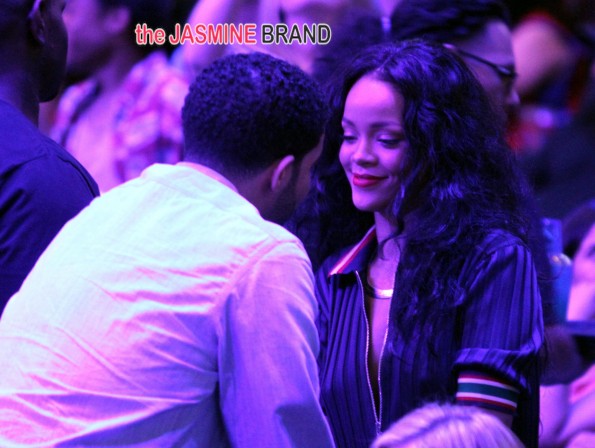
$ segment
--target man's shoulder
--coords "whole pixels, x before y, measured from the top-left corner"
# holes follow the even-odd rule
[[[300,240],[290,232],[281,226],[272,222],[266,220],[256,213],[248,216],[243,215],[237,225],[244,229],[244,235],[249,234],[253,239],[252,243],[258,252],[265,253],[269,257],[289,257],[293,256],[302,259],[308,259],[306,252]]]
[[[309,264],[309,259],[301,241],[293,234],[278,224],[263,219],[253,206],[249,205],[237,212],[229,222],[230,236],[229,243],[233,245],[244,246],[246,257],[256,263],[260,259],[267,260],[278,259],[284,263],[293,260],[305,261]]]
[[[7,177],[17,176],[21,177],[26,174],[34,184],[41,186],[49,182],[58,187],[65,184],[74,179],[82,186],[84,190],[93,196],[97,196],[99,192],[96,184],[90,175],[74,157],[56,143],[41,134],[41,138],[29,146],[3,145],[1,151],[3,159],[0,165],[0,176]]]
[[[21,113],[16,109],[6,103],[0,101],[0,173],[7,171],[14,167],[40,156],[41,150],[40,146],[43,136],[39,130]]]
[[[0,104],[0,154],[1,152],[0,163],[3,171],[41,157],[50,155],[61,151],[59,145],[45,136],[30,122],[23,116],[14,111],[6,110]]]
[[[139,178],[109,192],[104,198],[114,196],[111,200],[122,203],[121,196],[133,195],[143,201],[155,205],[152,209],[147,208],[147,213],[166,214],[177,217],[178,222],[183,221],[200,229],[187,237],[193,244],[219,247],[220,256],[229,252],[240,256],[253,257],[262,251],[266,252],[278,247],[289,252],[305,253],[302,245],[298,238],[278,224],[265,220],[260,214],[255,206],[242,196],[231,186],[205,173],[183,165],[155,164],[145,170]],[[156,198],[163,198],[163,209],[155,206],[162,202]],[[171,201],[171,197],[176,197],[177,201]]]
[[[92,178],[76,159],[57,143],[43,134],[23,116],[12,110],[8,110],[0,105],[0,176],[8,182],[9,178],[19,177],[19,183],[22,187],[23,177],[30,177],[32,184],[39,185],[41,189],[49,182],[57,186],[62,185],[70,179],[74,177],[83,181],[84,190],[93,196],[98,195],[98,190]]]

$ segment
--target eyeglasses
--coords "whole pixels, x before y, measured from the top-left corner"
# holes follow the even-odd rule
[[[460,48],[450,45],[447,46],[462,56],[474,60],[492,68],[498,75],[504,81],[512,83],[516,79],[518,75],[515,70],[503,65],[497,64],[473,54],[460,49]]]

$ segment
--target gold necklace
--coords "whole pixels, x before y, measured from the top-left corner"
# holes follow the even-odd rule
[[[384,300],[388,300],[392,298],[395,289],[383,289],[377,288],[370,283],[368,278],[365,285],[365,293],[374,299]]]

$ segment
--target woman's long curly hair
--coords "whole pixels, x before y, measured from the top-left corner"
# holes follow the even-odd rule
[[[442,46],[418,40],[393,44],[382,44],[363,51],[340,71],[330,96],[332,115],[326,133],[325,147],[314,173],[314,189],[305,207],[309,210],[297,223],[297,233],[305,242],[315,264],[337,250],[360,239],[373,222],[372,214],[358,211],[352,203],[350,186],[338,159],[342,138],[341,122],[347,95],[354,84],[364,76],[371,76],[391,85],[404,99],[404,132],[409,144],[401,177],[400,192],[392,203],[391,216],[399,230],[396,236],[402,243],[395,295],[399,297],[393,309],[402,329],[433,322],[441,312],[459,300],[462,291],[458,279],[464,262],[474,247],[493,229],[504,229],[526,242],[530,219],[525,213],[523,205],[526,189],[483,89],[460,59]],[[407,227],[405,215],[414,216],[414,225]]]

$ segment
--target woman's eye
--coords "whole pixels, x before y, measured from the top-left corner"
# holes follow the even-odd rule
[[[402,140],[403,139],[397,138],[378,138],[378,142],[384,146],[389,148],[398,146]]]
[[[356,137],[355,135],[347,134],[343,134],[342,139],[343,142],[348,143],[352,143],[356,141]]]

